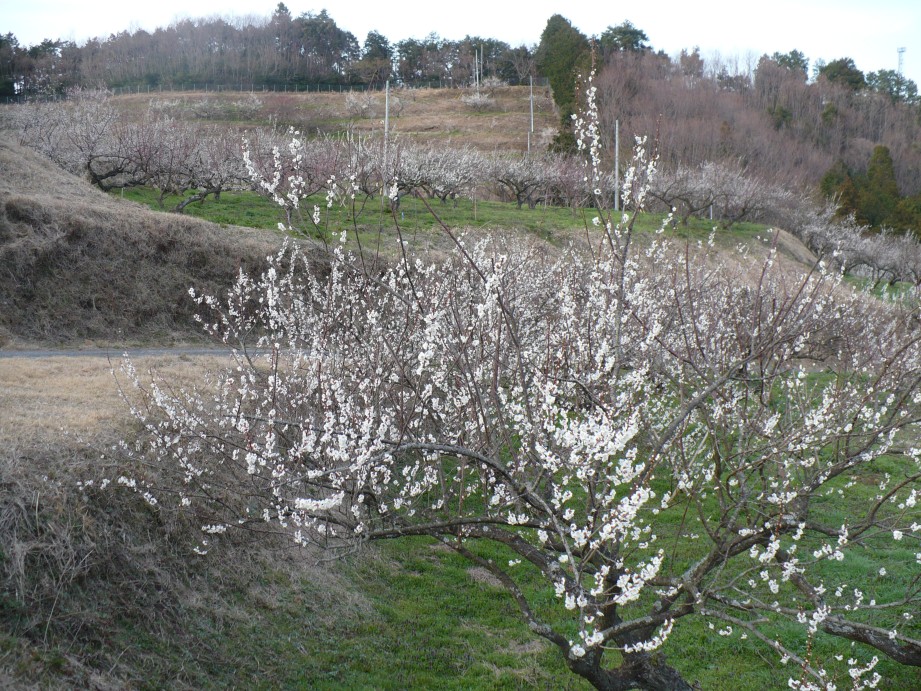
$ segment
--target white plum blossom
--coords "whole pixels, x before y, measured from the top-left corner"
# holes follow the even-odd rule
[[[809,637],[828,634],[844,647],[856,640],[885,654],[913,652],[903,638],[879,636],[873,621],[880,611],[900,623],[921,604],[915,589],[894,596],[852,588],[835,571],[856,549],[864,560],[886,554],[866,547],[914,539],[918,452],[899,455],[900,470],[881,480],[873,465],[881,456],[895,456],[921,418],[921,351],[911,315],[850,288],[841,274],[824,267],[795,268],[772,246],[735,254],[671,238],[665,228],[641,236],[634,228],[658,171],[654,145],[641,138],[624,177],[622,213],[596,208],[587,241],[551,248],[530,238],[444,230],[452,248],[426,254],[401,238],[389,263],[352,254],[350,242],[331,243],[320,255],[309,245],[288,241],[259,276],[242,273],[223,298],[195,295],[205,331],[231,348],[235,363],[218,373],[209,393],[175,389],[126,369],[144,402],[132,405],[141,427],[135,455],[139,474],[152,465],[168,490],[157,496],[160,506],[174,497],[214,535],[260,519],[303,545],[349,550],[369,541],[426,535],[493,575],[510,592],[530,630],[553,644],[588,679],[613,665],[635,687],[649,687],[651,673],[690,689],[667,660],[673,628],[681,619],[701,617],[721,622],[712,635],[735,636],[740,646],[768,645],[803,670],[792,688],[826,688],[844,673],[844,661],[808,659],[770,637],[790,623]],[[328,206],[351,203],[357,191],[373,189],[396,209],[402,194],[464,188],[467,173],[450,176],[438,151],[395,146],[372,183],[356,147],[343,150],[293,134],[290,146],[261,147],[262,162],[249,161],[255,183],[285,210],[290,228],[307,193],[325,193]],[[575,123],[590,191],[604,188],[594,91],[588,91],[589,114]],[[509,158],[496,166],[508,194],[530,204],[544,191],[536,162]],[[874,564],[873,570],[892,581],[921,564]],[[116,484],[153,491],[125,474]],[[488,559],[484,543],[503,556]]]

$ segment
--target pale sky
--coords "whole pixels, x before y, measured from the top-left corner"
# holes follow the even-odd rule
[[[394,43],[405,38],[422,38],[432,31],[448,39],[459,39],[469,34],[502,40],[514,45],[537,43],[548,18],[558,12],[589,36],[628,20],[647,33],[652,47],[674,56],[683,48],[698,46],[706,59],[718,52],[723,58],[754,59],[765,53],[803,51],[812,64],[850,56],[863,73],[898,67],[898,48],[904,47],[903,74],[921,86],[921,0],[767,0],[745,3],[735,0],[662,0],[633,3],[587,0],[510,2],[506,0],[462,0],[458,2],[403,0],[395,2],[352,0],[289,0],[286,4],[293,15],[326,9],[340,28],[352,32],[361,43],[371,29],[381,33]],[[221,16],[269,16],[278,0],[140,0],[0,0],[0,34],[14,33],[22,45],[33,45],[45,38],[72,40],[82,44],[86,39],[139,28],[149,30],[168,25],[178,18]]]

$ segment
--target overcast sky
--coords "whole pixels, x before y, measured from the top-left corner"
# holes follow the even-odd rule
[[[526,3],[501,0],[462,0],[458,2],[403,0],[392,2],[357,0],[327,0],[313,5],[311,0],[291,0],[285,3],[293,15],[326,8],[339,27],[351,32],[362,42],[370,29],[384,34],[392,43],[410,37],[421,38],[431,32],[452,40],[471,35],[500,39],[512,45],[537,43],[548,18],[559,12],[586,35],[599,34],[606,28],[629,20],[649,36],[651,47],[675,56],[682,48],[700,47],[702,55],[746,58],[798,49],[811,61],[851,57],[863,72],[898,68],[898,48],[905,47],[903,73],[921,86],[921,0],[767,0],[745,3],[734,0],[663,0],[632,3],[591,0],[531,0]],[[86,39],[139,28],[149,30],[168,25],[178,18],[221,16],[269,16],[278,0],[141,0],[0,0],[0,34],[14,33],[22,45],[33,45],[45,38],[72,40],[82,44]]]

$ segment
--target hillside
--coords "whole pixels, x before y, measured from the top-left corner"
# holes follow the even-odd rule
[[[222,356],[139,358],[137,371],[151,371],[164,396],[144,394],[152,379],[141,373],[136,390],[114,363],[92,358],[0,359],[0,633],[0,686],[15,688],[584,688],[552,645],[534,636],[485,560],[478,566],[426,537],[352,545],[341,561],[291,544],[285,531],[255,522],[238,531],[217,532],[208,507],[177,511],[168,498],[177,496],[165,460],[183,432],[156,408],[176,396],[176,410],[207,418],[217,404],[213,374],[253,367],[251,382],[278,381],[279,369],[267,378],[263,360],[231,363]],[[188,341],[197,334],[188,287],[219,294],[240,270],[257,271],[281,240],[278,232],[219,225],[149,208],[100,192],[4,135],[0,139],[0,280],[0,321],[10,345]],[[718,344],[730,353],[759,329],[732,318],[745,310],[745,289],[765,290],[764,315],[783,304],[769,292],[797,286],[816,257],[786,232],[778,234],[778,257],[764,264],[772,239],[760,225],[739,224],[714,236],[711,264],[701,261],[692,294],[730,290],[713,319],[690,318],[689,328],[741,327]],[[712,688],[732,674],[744,689],[776,688],[789,673],[776,659],[738,638],[713,638],[700,621],[675,632],[679,653],[669,658],[690,678]],[[511,252],[514,278],[527,278],[534,266],[597,233],[577,208],[516,208],[515,203],[481,202],[480,214],[493,214],[497,242],[538,260],[527,266]],[[426,91],[405,106],[395,128],[409,136],[490,148],[525,120],[520,89],[511,105],[498,105],[493,113],[472,113]],[[358,118],[349,114],[346,94],[321,97],[283,95],[287,125],[375,128],[377,110]],[[170,95],[176,110],[210,112],[208,119],[245,125],[256,120],[228,119],[235,96]],[[698,218],[689,225],[663,230],[677,256],[702,254],[714,223]],[[828,335],[838,355],[863,337],[858,322],[822,324],[817,312],[817,344]],[[129,416],[123,394],[168,441],[161,454],[143,455],[142,420]],[[361,358],[365,330],[349,330],[348,315],[365,317],[360,299],[330,324],[357,339],[335,343]],[[413,249],[441,251],[429,224],[417,223],[405,234]],[[859,491],[875,494],[880,470],[898,466],[882,465],[856,477]],[[906,688],[914,670],[885,660],[879,668]],[[637,245],[648,247],[661,219],[643,216]],[[478,213],[475,199],[450,207],[453,227],[463,228],[463,214]],[[670,262],[639,261],[667,287]],[[217,457],[214,435],[192,441],[205,458]],[[776,376],[807,373],[791,352]],[[885,565],[903,577],[913,563],[901,553]],[[865,294],[853,299],[867,314],[888,312]],[[558,419],[576,419],[592,402],[581,398]],[[858,510],[866,494],[835,503],[834,511]],[[746,463],[764,448],[760,423],[755,451],[728,455]],[[387,381],[398,387],[423,373],[414,367]],[[671,530],[684,530],[687,513],[676,505]],[[577,329],[537,329],[538,338],[579,333]],[[121,108],[143,110],[145,100],[120,96]],[[423,208],[410,196],[402,208],[408,220]],[[153,493],[128,490],[137,471]],[[549,285],[546,313],[554,317],[554,294],[562,285]],[[806,429],[795,416],[783,421],[794,436]],[[834,374],[822,348],[811,363]],[[699,372],[716,362],[702,346]],[[852,582],[867,572],[863,562],[846,577]],[[193,552],[207,532],[210,542],[205,554]],[[255,480],[243,492],[255,502],[259,489]],[[360,297],[379,277],[372,271],[369,283],[354,290]],[[228,476],[218,474],[216,504]],[[374,240],[391,243],[397,236],[380,232]],[[489,558],[512,567],[504,551]],[[487,381],[506,381],[485,366]],[[253,436],[234,447],[253,449]],[[429,337],[403,338],[412,347]],[[831,291],[822,301],[823,309],[834,304]],[[675,532],[675,545],[693,544]],[[312,390],[302,379],[291,390]],[[549,596],[547,583],[532,588]],[[764,278],[773,265],[777,280]]]
[[[223,228],[187,217],[154,213],[132,204],[111,198],[29,150],[19,146],[8,132],[0,132],[0,266],[0,338],[28,342],[106,343],[139,340],[188,340],[197,330],[192,321],[193,306],[187,295],[191,285],[213,291],[229,283],[240,269],[253,270],[280,242],[274,235],[237,228]]]
[[[235,225],[275,228],[283,216],[272,202],[244,193],[242,199],[229,193],[218,203],[212,198],[187,208],[185,214],[162,213],[176,203],[158,205],[154,189],[130,187],[107,195],[28,148],[18,145],[13,130],[0,130],[0,260],[7,269],[0,277],[0,339],[24,343],[183,342],[200,337],[188,288],[218,294],[240,270],[253,271],[282,242],[278,234]],[[304,132],[329,134],[335,143],[346,130],[358,138],[381,133],[384,93],[255,94],[186,92],[124,95],[108,99],[107,105],[129,124],[143,119],[151,109],[176,126],[204,124],[225,131],[231,158],[239,159],[239,133],[270,124],[277,131],[292,127]],[[395,89],[390,97],[392,141],[404,140],[460,152],[464,146],[488,154],[527,149],[531,91],[526,87],[483,88],[488,106],[475,110],[462,100],[465,92],[451,89]],[[542,204],[529,212],[507,203],[481,200],[478,211],[476,196],[494,199],[504,191],[483,181],[474,183],[480,189],[437,209],[453,226],[523,228],[557,241],[584,226],[585,220],[577,207],[563,208]],[[534,90],[535,133],[531,144],[538,149],[552,137],[556,113],[546,87]],[[410,231],[432,226],[424,205],[410,195],[401,211],[401,224]],[[377,226],[376,204],[365,204],[359,224]],[[708,232],[713,223],[704,219],[692,219],[697,232]],[[416,239],[424,245],[442,244],[431,234]],[[25,116],[13,107],[6,113],[13,122]],[[217,224],[198,220],[192,216],[212,217]],[[148,207],[132,203],[127,198],[147,201]],[[809,256],[803,247],[791,254]],[[489,173],[475,171],[474,181]]]
[[[149,110],[184,121],[222,124],[241,130],[269,126],[283,130],[292,126],[310,136],[320,133],[338,135],[348,131],[364,135],[382,133],[387,99],[382,89],[367,91],[345,89],[317,92],[254,91],[250,92],[226,91],[217,92],[157,89],[117,95],[113,102],[132,119],[140,118]],[[492,85],[481,88],[481,100],[472,99],[476,92],[472,89],[391,88],[389,96],[390,135],[422,142],[439,142],[456,146],[469,145],[484,151],[527,151],[532,89],[526,86]],[[555,132],[558,118],[548,86],[534,86],[534,131],[532,143],[535,150],[544,150]]]

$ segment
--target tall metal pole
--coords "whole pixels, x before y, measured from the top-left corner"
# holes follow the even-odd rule
[[[381,203],[383,206],[383,197],[390,194],[387,186],[390,182],[387,178],[389,172],[388,163],[388,150],[389,128],[389,79],[385,83],[385,109],[384,132],[384,170],[382,178],[382,196]]]
[[[533,85],[533,76],[529,76],[530,86],[530,132],[533,133],[534,131],[534,108]]]
[[[479,52],[475,48],[475,86],[477,95],[479,95]]]
[[[531,148],[531,140],[534,129],[534,110],[533,87],[533,76],[529,77],[530,83],[530,128],[528,132],[528,153],[530,156]]]
[[[385,84],[385,109],[384,132],[384,155],[385,165],[386,167],[388,136],[389,138],[389,80],[387,80]]]
[[[614,169],[614,176],[615,180],[614,189],[615,193],[614,200],[614,210],[618,212],[620,205],[619,170],[619,119],[615,121],[615,146]]]

